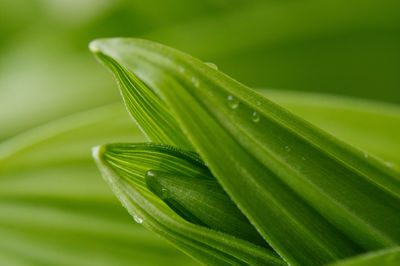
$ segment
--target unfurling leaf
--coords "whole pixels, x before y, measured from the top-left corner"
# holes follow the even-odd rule
[[[397,171],[378,160],[322,131],[217,70],[190,56],[165,46],[147,41],[132,39],[106,39],[92,42],[91,49],[106,66],[113,64],[112,70],[120,84],[122,94],[129,98],[141,91],[145,99],[137,102],[132,99],[124,102],[134,105],[138,113],[150,114],[162,108],[166,119],[161,116],[146,121],[148,127],[158,129],[154,133],[165,138],[176,134],[180,138],[164,140],[169,144],[182,148],[192,147],[206,164],[221,186],[273,249],[289,264],[318,265],[331,262],[366,251],[400,245],[400,176]],[[155,111],[148,108],[146,103],[156,101],[156,105]],[[126,76],[135,77],[139,82],[127,82]]]
[[[121,93],[127,109],[132,117],[149,141],[159,143],[175,145],[179,142],[179,147],[187,150],[192,149],[191,146],[178,125],[176,121],[160,98],[151,90],[149,90],[147,85],[110,57],[103,54],[98,54],[99,59],[114,73],[119,83]],[[97,48],[95,43],[92,43],[90,48],[96,50]],[[136,90],[132,90],[133,86]]]
[[[226,194],[215,179],[206,179],[193,176],[186,176],[177,174],[173,174],[151,170],[146,175],[146,183],[149,189],[158,196],[177,213],[183,218],[196,224],[203,225],[208,227],[249,241],[259,245],[266,246],[265,242],[250,224],[246,217],[239,211],[237,207]]]
[[[93,154],[100,169],[105,179],[124,206],[134,218],[138,222],[165,238],[173,244],[194,258],[204,263],[222,265],[239,264],[262,265],[285,265],[284,261],[274,252],[269,249],[237,237],[187,221],[173,211],[157,196],[147,189],[145,175],[151,169],[155,171],[165,171],[176,175],[193,176],[203,180],[211,180],[212,176],[194,153],[182,151],[166,145],[148,144],[111,144],[98,147],[93,150]],[[248,229],[248,225],[239,224]],[[206,194],[202,196],[209,198]],[[217,224],[214,219],[214,225]],[[228,205],[225,201],[223,204]]]

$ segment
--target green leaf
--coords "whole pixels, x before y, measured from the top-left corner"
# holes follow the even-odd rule
[[[206,167],[194,153],[189,153],[166,145],[150,144],[108,144],[103,155],[104,159],[118,176],[130,182],[138,189],[148,188],[164,202],[186,219],[197,224],[206,225],[210,228],[227,233],[263,246],[267,245],[232,202]]]
[[[400,137],[400,106],[381,102],[340,96],[311,93],[307,93],[284,91],[262,89],[257,91],[305,119],[341,139],[353,145],[362,149],[366,152],[380,157],[389,166],[395,167],[399,172],[400,168]]]
[[[120,90],[126,106],[130,114],[149,141],[157,142],[167,144],[173,144],[180,143],[180,147],[188,149],[192,148],[175,120],[157,95],[151,90],[146,89],[146,84],[145,84],[116,62],[104,55],[103,63],[116,75],[116,78],[119,82]],[[133,87],[138,89],[135,90],[129,89]]]
[[[28,131],[0,143],[0,235],[0,265],[77,265],[81,266],[92,265],[100,266],[117,265],[158,265],[166,262],[176,265],[198,265],[189,258],[154,235],[143,227],[135,225],[131,216],[126,213],[99,175],[91,157],[90,148],[100,143],[118,140],[123,141],[145,141],[138,128],[132,123],[121,103],[101,107],[64,117]]]
[[[398,245],[400,241],[400,229],[397,225],[400,217],[400,188],[399,173],[373,157],[327,134],[220,72],[192,57],[167,47],[146,41],[131,39],[108,39],[91,42],[91,49],[101,60],[121,64],[117,71],[132,73],[161,99],[193,146],[229,195],[273,248],[289,263],[310,265],[329,262],[368,250]],[[127,84],[129,91],[138,89]],[[174,133],[166,130],[162,134]],[[179,147],[181,142],[173,143]]]
[[[351,258],[332,264],[331,266],[377,266],[375,265],[384,266],[395,266],[399,265],[400,257],[400,247],[389,249],[385,249],[377,251],[370,252]]]
[[[176,265],[190,265],[191,261],[165,244],[141,226],[136,226],[132,219],[125,214],[123,209],[98,175],[98,170],[93,167],[88,148],[101,143],[120,141],[146,141],[120,104],[102,107],[60,119],[25,132],[0,144],[0,153],[10,155],[3,159],[0,168],[0,184],[1,214],[0,220],[1,240],[0,263],[6,265],[42,265],[46,262],[54,265],[68,262],[75,265],[132,265],[158,264],[167,262]],[[390,105],[362,100],[309,93],[275,91],[263,89],[261,93],[310,121],[344,139],[359,146],[368,151],[394,163],[400,164],[400,154],[395,152],[400,148],[400,128],[396,127],[400,122],[400,109]],[[99,258],[94,262],[93,257]]]
[[[145,175],[150,169],[161,170],[176,174],[195,176],[201,179],[210,180],[208,169],[200,162],[195,154],[178,150],[165,145],[145,144],[112,144],[98,147],[93,150],[93,155],[105,179],[124,206],[136,221],[163,237],[194,258],[204,263],[211,264],[245,264],[256,265],[260,264],[275,265],[282,265],[286,264],[273,251],[221,232],[212,230],[206,227],[197,225],[187,221],[178,215],[172,210],[158,197],[147,189]]]
[[[236,206],[226,194],[214,178],[206,179],[194,176],[150,170],[146,174],[146,184],[149,189],[161,199],[177,213],[182,217],[191,222],[197,224],[238,237],[262,246],[267,246],[265,242],[247,220]]]

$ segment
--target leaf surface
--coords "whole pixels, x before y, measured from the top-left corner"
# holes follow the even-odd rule
[[[363,250],[370,250],[398,245],[400,238],[398,223],[400,212],[400,191],[399,172],[378,160],[320,130],[222,73],[194,58],[173,49],[147,41],[132,39],[108,39],[91,42],[91,49],[102,61],[121,65],[116,74],[133,74],[146,85],[147,89],[158,95],[177,122],[189,141],[233,200],[273,248],[288,262],[294,264],[321,264],[359,253]],[[130,90],[137,90],[134,86],[125,86]],[[179,147],[183,144],[178,141],[173,144]],[[166,135],[173,132],[164,131]]]
[[[198,157],[192,153],[188,153],[166,146],[151,144],[112,144],[96,147],[93,151],[93,155],[105,179],[124,206],[136,221],[165,238],[173,244],[194,258],[204,263],[209,264],[227,265],[231,264],[270,265],[281,265],[285,264],[275,252],[230,235],[188,222],[171,209],[158,197],[147,188],[145,182],[145,174],[151,169],[162,170],[177,174],[185,174],[189,176],[199,176],[209,180],[208,170],[204,165],[199,167]]]
[[[32,129],[1,143],[0,154],[9,154],[1,160],[0,173],[1,222],[0,227],[2,232],[0,262],[5,265],[41,265],[45,262],[55,264],[68,262],[75,265],[87,265],[89,261],[94,265],[142,265],[146,263],[158,264],[167,261],[179,265],[188,265],[192,262],[173,250],[129,219],[98,176],[98,170],[94,168],[88,150],[91,146],[107,142],[122,141],[146,141],[126,114],[125,110],[118,104],[87,112],[75,114]],[[259,92],[270,98],[299,115],[341,138],[385,159],[396,165],[400,164],[400,155],[394,151],[400,149],[399,139],[395,137],[400,133],[396,125],[400,123],[400,110],[394,106],[343,97],[268,90],[263,89]],[[60,237],[76,241],[59,241]],[[83,244],[72,251],[76,243]],[[93,262],[93,253],[99,259]],[[85,205],[79,210],[74,208]]]
[[[384,249],[377,251],[370,252],[338,262],[330,265],[333,266],[374,266],[378,265],[383,266],[394,266],[399,265],[400,259],[400,247],[397,247],[389,249]]]

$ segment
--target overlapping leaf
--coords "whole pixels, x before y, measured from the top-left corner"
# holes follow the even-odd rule
[[[116,195],[135,220],[168,240],[176,246],[189,254],[194,258],[204,263],[216,265],[244,264],[257,265],[285,265],[280,257],[270,250],[221,232],[211,230],[203,226],[196,225],[183,219],[172,210],[159,198],[146,188],[145,181],[145,173],[151,169],[169,171],[173,173],[184,173],[189,176],[193,175],[208,178],[208,169],[200,166],[196,155],[167,147],[155,145],[122,145],[99,146],[94,149],[93,154],[105,180],[109,183]]]
[[[125,114],[125,110],[117,105],[99,108],[50,123],[35,129],[2,143],[0,152],[3,156],[0,171],[1,222],[0,227],[2,232],[0,262],[5,265],[39,265],[44,263],[57,264],[68,262],[75,265],[107,265],[111,264],[130,265],[157,264],[166,260],[177,265],[189,265],[190,261],[181,257],[179,253],[168,248],[156,238],[149,235],[127,218],[113,200],[111,195],[98,178],[98,171],[91,166],[88,149],[93,145],[115,141],[144,141],[145,139]],[[395,126],[400,123],[400,110],[395,107],[373,102],[322,95],[262,90],[262,94],[271,98],[310,121],[350,142],[358,145],[373,154],[378,154],[395,165],[400,163],[400,156],[395,151],[400,148],[400,143],[397,137],[400,129]],[[77,209],[78,205],[87,207]],[[95,262],[92,255],[98,258]]]
[[[149,190],[151,191],[161,199],[173,210],[183,218],[195,224],[201,225],[248,241],[264,247],[268,247],[263,238],[256,231],[214,178],[203,178],[193,175],[188,175],[177,173],[172,173],[156,170],[151,170],[146,173],[146,184]]]
[[[184,133],[226,191],[274,249],[289,263],[318,264],[329,262],[367,250],[398,245],[400,238],[400,232],[398,228],[400,183],[398,173],[379,161],[321,131],[216,70],[189,56],[169,48],[148,41],[127,39],[111,39],[93,42],[90,47],[102,61],[121,65],[115,76],[135,74],[142,81],[145,89],[154,91],[169,109]],[[121,89],[137,90],[134,86],[126,86]]]

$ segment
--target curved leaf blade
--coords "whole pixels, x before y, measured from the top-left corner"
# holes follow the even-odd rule
[[[185,153],[173,148],[151,144],[135,145],[127,145],[115,144],[97,147],[93,151],[93,155],[104,178],[111,187],[118,198],[135,220],[170,242],[193,258],[207,264],[229,265],[233,264],[268,265],[286,265],[280,257],[270,250],[221,232],[215,231],[202,226],[193,224],[185,220],[168,207],[163,201],[147,189],[145,182],[145,173],[151,169],[161,169],[165,166],[176,173],[197,170],[194,172],[202,174],[204,169],[208,171],[205,167],[185,167],[192,163],[197,164],[195,157],[192,153]],[[143,153],[147,153],[145,165],[142,161],[136,159],[142,157]],[[138,165],[137,172],[132,170]],[[167,160],[168,164],[162,163]]]
[[[267,248],[268,246],[265,241],[252,226],[246,218],[223,190],[219,184],[215,179],[205,179],[192,176],[169,173],[155,170],[151,170],[146,173],[146,184],[149,189],[183,218],[193,223],[205,226],[209,228],[229,234]]]
[[[163,102],[155,92],[150,89],[145,83],[132,74],[110,57],[100,53],[98,56],[100,62],[104,64],[114,74],[119,85],[121,94],[128,112],[149,141],[166,144],[175,144],[179,143],[179,147],[190,151],[192,147],[178,125],[176,121]],[[90,47],[93,51],[97,49],[96,45],[93,42]]]
[[[343,143],[319,130],[218,71],[189,56],[167,47],[146,41],[130,39],[108,39],[94,42],[97,55],[104,54],[111,57],[150,86],[171,109],[172,113],[192,144],[206,162],[223,187],[278,253],[290,263],[318,264],[331,261],[357,253],[364,249],[373,249],[399,244],[400,232],[398,228],[400,183],[397,172],[378,161]],[[247,198],[245,193],[252,193],[253,199]]]

